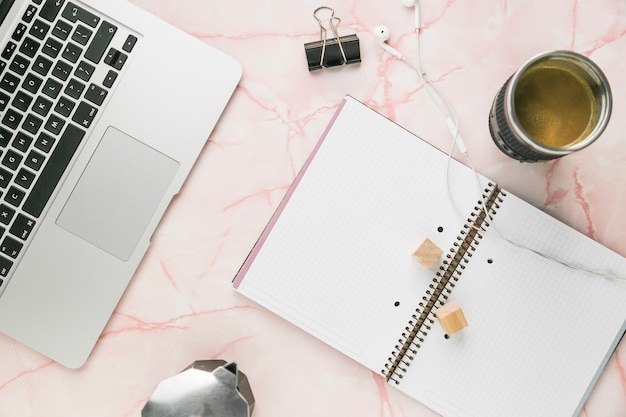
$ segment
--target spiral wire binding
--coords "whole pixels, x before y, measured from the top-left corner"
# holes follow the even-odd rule
[[[424,341],[434,322],[434,311],[444,305],[460,277],[482,237],[481,231],[486,233],[490,218],[500,206],[504,194],[497,184],[489,183],[476,207],[457,237],[443,263],[422,299],[419,306],[406,327],[381,373],[385,376],[387,382],[394,382],[398,384]]]
[[[454,244],[429,288],[408,324],[381,373],[387,381],[399,384],[434,322],[433,316],[436,309],[444,305],[475,249],[487,227],[491,226],[495,236],[516,247],[557,263],[564,267],[583,272],[610,280],[626,281],[626,277],[616,275],[608,271],[596,271],[568,263],[516,242],[501,233],[492,218],[506,194],[497,184],[490,182],[474,210]],[[450,167],[454,149],[458,148],[465,158],[474,175],[477,191],[481,190],[482,186],[477,172],[459,132],[459,123],[454,109],[427,76],[422,67],[420,53],[420,34],[419,21],[415,31],[416,45],[415,52],[416,64],[409,63],[404,57],[399,58],[414,70],[436,108],[442,115],[452,135],[451,147],[448,153],[448,162],[446,172],[447,190],[450,202],[459,216],[463,217],[455,203],[450,184]]]

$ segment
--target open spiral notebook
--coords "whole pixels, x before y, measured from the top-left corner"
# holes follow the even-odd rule
[[[577,417],[590,391],[626,329],[626,281],[607,278],[562,265],[568,264],[618,277],[626,276],[625,259],[481,177],[482,197],[472,170],[453,160],[449,168],[450,199],[447,182],[448,156],[349,96],[344,99],[319,142],[235,278],[234,286],[238,291],[374,371],[407,394],[445,417]],[[459,303],[470,325],[448,339],[434,317],[434,311],[449,300]],[[424,268],[410,255],[426,237],[445,251],[433,269]],[[560,263],[505,241],[499,235],[557,259]]]

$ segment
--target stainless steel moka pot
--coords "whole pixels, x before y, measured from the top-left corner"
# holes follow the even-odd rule
[[[142,417],[250,417],[254,406],[254,398],[246,376],[238,370],[235,362],[228,363],[220,360],[209,360],[195,362],[180,373],[161,381],[157,386],[142,410]]]

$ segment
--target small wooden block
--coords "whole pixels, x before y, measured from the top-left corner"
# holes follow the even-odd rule
[[[467,321],[461,308],[454,302],[449,302],[438,309],[434,313],[443,329],[446,334],[450,336],[468,326]]]
[[[429,239],[425,239],[424,241],[412,255],[419,261],[422,266],[429,269],[433,267],[437,262],[443,253],[444,252]]]

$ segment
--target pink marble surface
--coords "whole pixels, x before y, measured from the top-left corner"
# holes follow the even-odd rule
[[[411,69],[381,51],[370,34],[375,25],[387,24],[392,30],[390,43],[414,62],[415,39],[412,34],[413,11],[394,1],[350,0],[321,3],[306,0],[242,1],[222,0],[131,0],[138,5],[208,43],[230,53],[243,64],[244,77],[220,123],[178,199],[172,204],[141,266],[85,367],[70,371],[0,334],[0,416],[137,416],[156,382],[177,372],[196,359],[220,358],[237,361],[251,382],[257,400],[256,417],[292,416],[431,417],[434,413],[385,384],[382,379],[232,291],[230,282],[345,94],[351,94],[442,149],[448,149],[450,139],[439,116]],[[626,256],[625,224],[622,217],[626,209],[626,158],[624,150],[626,80],[626,5],[623,0],[422,0],[423,33],[421,46],[424,69],[457,110],[461,131],[477,169],[516,194],[621,254]],[[572,49],[591,57],[605,72],[613,88],[614,108],[610,125],[600,140],[589,148],[553,163],[521,164],[502,155],[490,141],[486,119],[494,95],[508,76],[529,57],[550,49]],[[361,40],[362,64],[309,74],[302,45],[319,37],[312,11],[320,5],[333,6],[343,21],[342,34],[356,32]],[[580,415],[587,417],[626,417],[626,342],[621,343]]]

